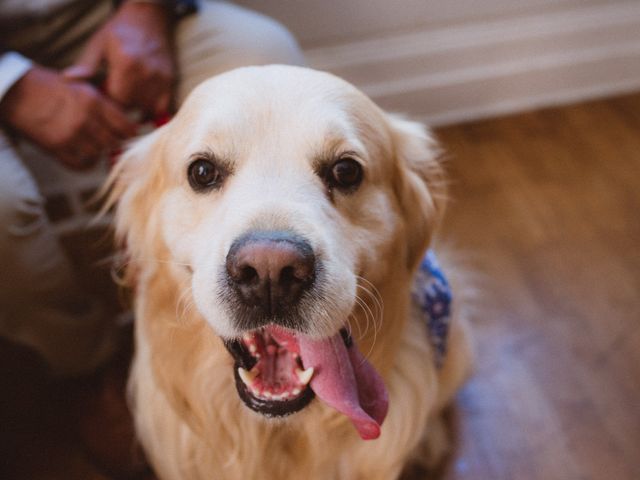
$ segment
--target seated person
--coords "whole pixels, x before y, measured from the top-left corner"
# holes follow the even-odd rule
[[[302,54],[291,35],[278,23],[260,14],[223,2],[185,0],[42,0],[3,0],[0,4],[0,263],[0,336],[28,346],[40,354],[55,375],[74,376],[89,373],[108,362],[118,347],[115,323],[99,299],[91,297],[79,281],[46,216],[39,186],[21,156],[20,144],[28,141],[48,153],[48,160],[78,171],[89,167],[136,134],[137,126],[128,114],[132,109],[149,117],[170,113],[198,83],[216,74],[239,66],[274,63],[303,64]]]

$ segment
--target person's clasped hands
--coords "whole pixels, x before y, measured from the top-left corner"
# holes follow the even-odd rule
[[[124,3],[90,40],[75,64],[61,72],[35,65],[19,80],[7,94],[0,105],[0,118],[10,127],[53,154],[68,167],[79,169],[91,166],[100,158],[101,154],[118,149],[122,142],[136,134],[137,126],[126,114],[129,110],[137,110],[149,117],[166,114],[171,106],[175,73],[175,67],[172,49],[172,15],[161,5],[133,0]]]

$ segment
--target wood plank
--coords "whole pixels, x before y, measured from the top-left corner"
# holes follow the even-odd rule
[[[449,154],[453,201],[438,243],[445,244],[452,241],[465,250],[484,277],[479,289],[484,293],[475,327],[479,353],[477,374],[460,396],[461,429],[457,457],[446,478],[603,479],[640,479],[640,135],[640,95],[635,95],[441,129],[437,132]]]

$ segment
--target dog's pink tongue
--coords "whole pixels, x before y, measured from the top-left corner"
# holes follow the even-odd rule
[[[362,438],[366,440],[378,438],[380,434],[380,427],[384,420],[388,407],[388,394],[382,379],[373,367],[362,355],[354,344],[347,348],[341,334],[326,339],[314,340],[300,335],[298,341],[301,357],[305,368],[313,367],[315,372],[311,382],[311,387],[318,397],[329,405],[347,416],[356,428]]]

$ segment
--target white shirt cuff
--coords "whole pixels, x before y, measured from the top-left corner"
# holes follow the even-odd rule
[[[16,52],[12,51],[0,54],[0,101],[11,87],[32,67],[33,62],[27,58]]]

